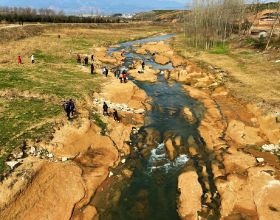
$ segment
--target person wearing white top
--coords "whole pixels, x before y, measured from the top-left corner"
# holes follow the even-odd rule
[[[34,55],[31,55],[31,63],[34,64],[35,62],[35,60]]]

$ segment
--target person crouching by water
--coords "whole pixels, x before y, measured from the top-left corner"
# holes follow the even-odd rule
[[[108,109],[109,108],[107,104],[105,103],[107,102],[104,102],[103,107],[103,115],[106,116],[106,115],[109,116]]]
[[[120,118],[116,109],[114,109],[113,116],[115,121],[120,122]]]
[[[64,109],[67,115],[68,120],[71,120],[71,116],[73,117],[75,110],[75,104],[73,100],[71,98],[70,100],[64,103]]]

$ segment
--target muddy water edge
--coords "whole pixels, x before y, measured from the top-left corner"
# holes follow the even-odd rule
[[[130,220],[134,219],[157,220],[173,220],[180,219],[177,211],[178,187],[178,178],[181,173],[189,169],[193,169],[197,172],[203,192],[201,199],[204,209],[204,213],[199,214],[209,219],[219,219],[220,215],[219,210],[220,202],[214,182],[211,168],[212,154],[207,148],[203,140],[199,134],[198,128],[204,113],[204,109],[203,104],[187,95],[183,89],[181,83],[166,81],[163,75],[159,75],[157,82],[153,83],[146,82],[134,81],[135,84],[146,92],[151,99],[151,103],[152,109],[146,114],[144,126],[131,134],[131,154],[127,157],[125,162],[112,171],[113,175],[103,183],[96,193],[91,203],[97,208],[100,220]],[[134,59],[140,59],[155,69],[164,70],[169,70],[173,68],[171,64],[162,66],[155,63],[151,54],[141,55],[135,53],[135,45],[164,40],[172,37],[172,35],[164,35],[164,36],[149,38],[141,40],[123,43],[116,48],[110,48],[109,53],[126,50],[124,66],[129,67]],[[184,116],[183,108],[188,107],[195,118],[195,123],[190,123]],[[174,157],[170,158],[165,145],[168,140],[172,141],[174,148]],[[199,154],[192,157],[189,148],[194,145],[198,150]],[[207,197],[210,193],[215,199],[207,203]],[[203,174],[203,167],[206,168],[207,175]]]

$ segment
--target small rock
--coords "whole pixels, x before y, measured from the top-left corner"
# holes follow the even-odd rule
[[[123,165],[126,161],[126,159],[122,159],[121,162]]]
[[[140,114],[144,114],[145,112],[145,110],[143,109],[138,109],[133,111],[135,112],[133,113]]]
[[[132,132],[134,135],[138,134],[138,130],[134,127],[133,129],[132,127]]]
[[[265,151],[270,152],[274,152],[275,153],[279,151],[280,149],[279,145],[275,144],[277,145],[271,144],[266,144],[262,146],[262,149]]]
[[[13,156],[16,158],[14,159],[19,159],[23,158],[24,154],[25,153],[21,152],[17,154],[13,154]]]
[[[47,158],[53,158],[55,156],[51,153],[50,152],[47,156],[49,157]]]
[[[63,162],[65,162],[69,159],[66,157],[62,157],[61,160]]]
[[[9,161],[5,163],[11,168],[9,169],[12,169],[17,166],[20,162],[18,161]]]
[[[186,119],[191,123],[195,123],[195,119],[192,112],[191,111],[188,107],[186,107],[183,109],[183,113]]]
[[[109,178],[114,175],[113,172],[110,171],[109,174]]]
[[[259,163],[263,163],[264,162],[264,158],[256,158],[257,162]]]
[[[133,174],[134,173],[130,170],[126,169],[124,170],[123,171],[123,175],[128,178],[132,178],[131,177]]]
[[[31,147],[29,152],[31,153],[29,154],[36,154],[36,148],[32,146],[33,147]]]
[[[181,146],[182,141],[182,137],[180,136],[176,136],[175,138],[175,142],[176,146]]]

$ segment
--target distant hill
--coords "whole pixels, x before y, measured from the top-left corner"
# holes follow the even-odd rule
[[[163,22],[171,22],[176,23],[183,22],[184,20],[184,13],[188,13],[190,11],[184,10],[153,10],[153,11],[138,13],[133,17],[133,19],[138,20],[148,21]]]

